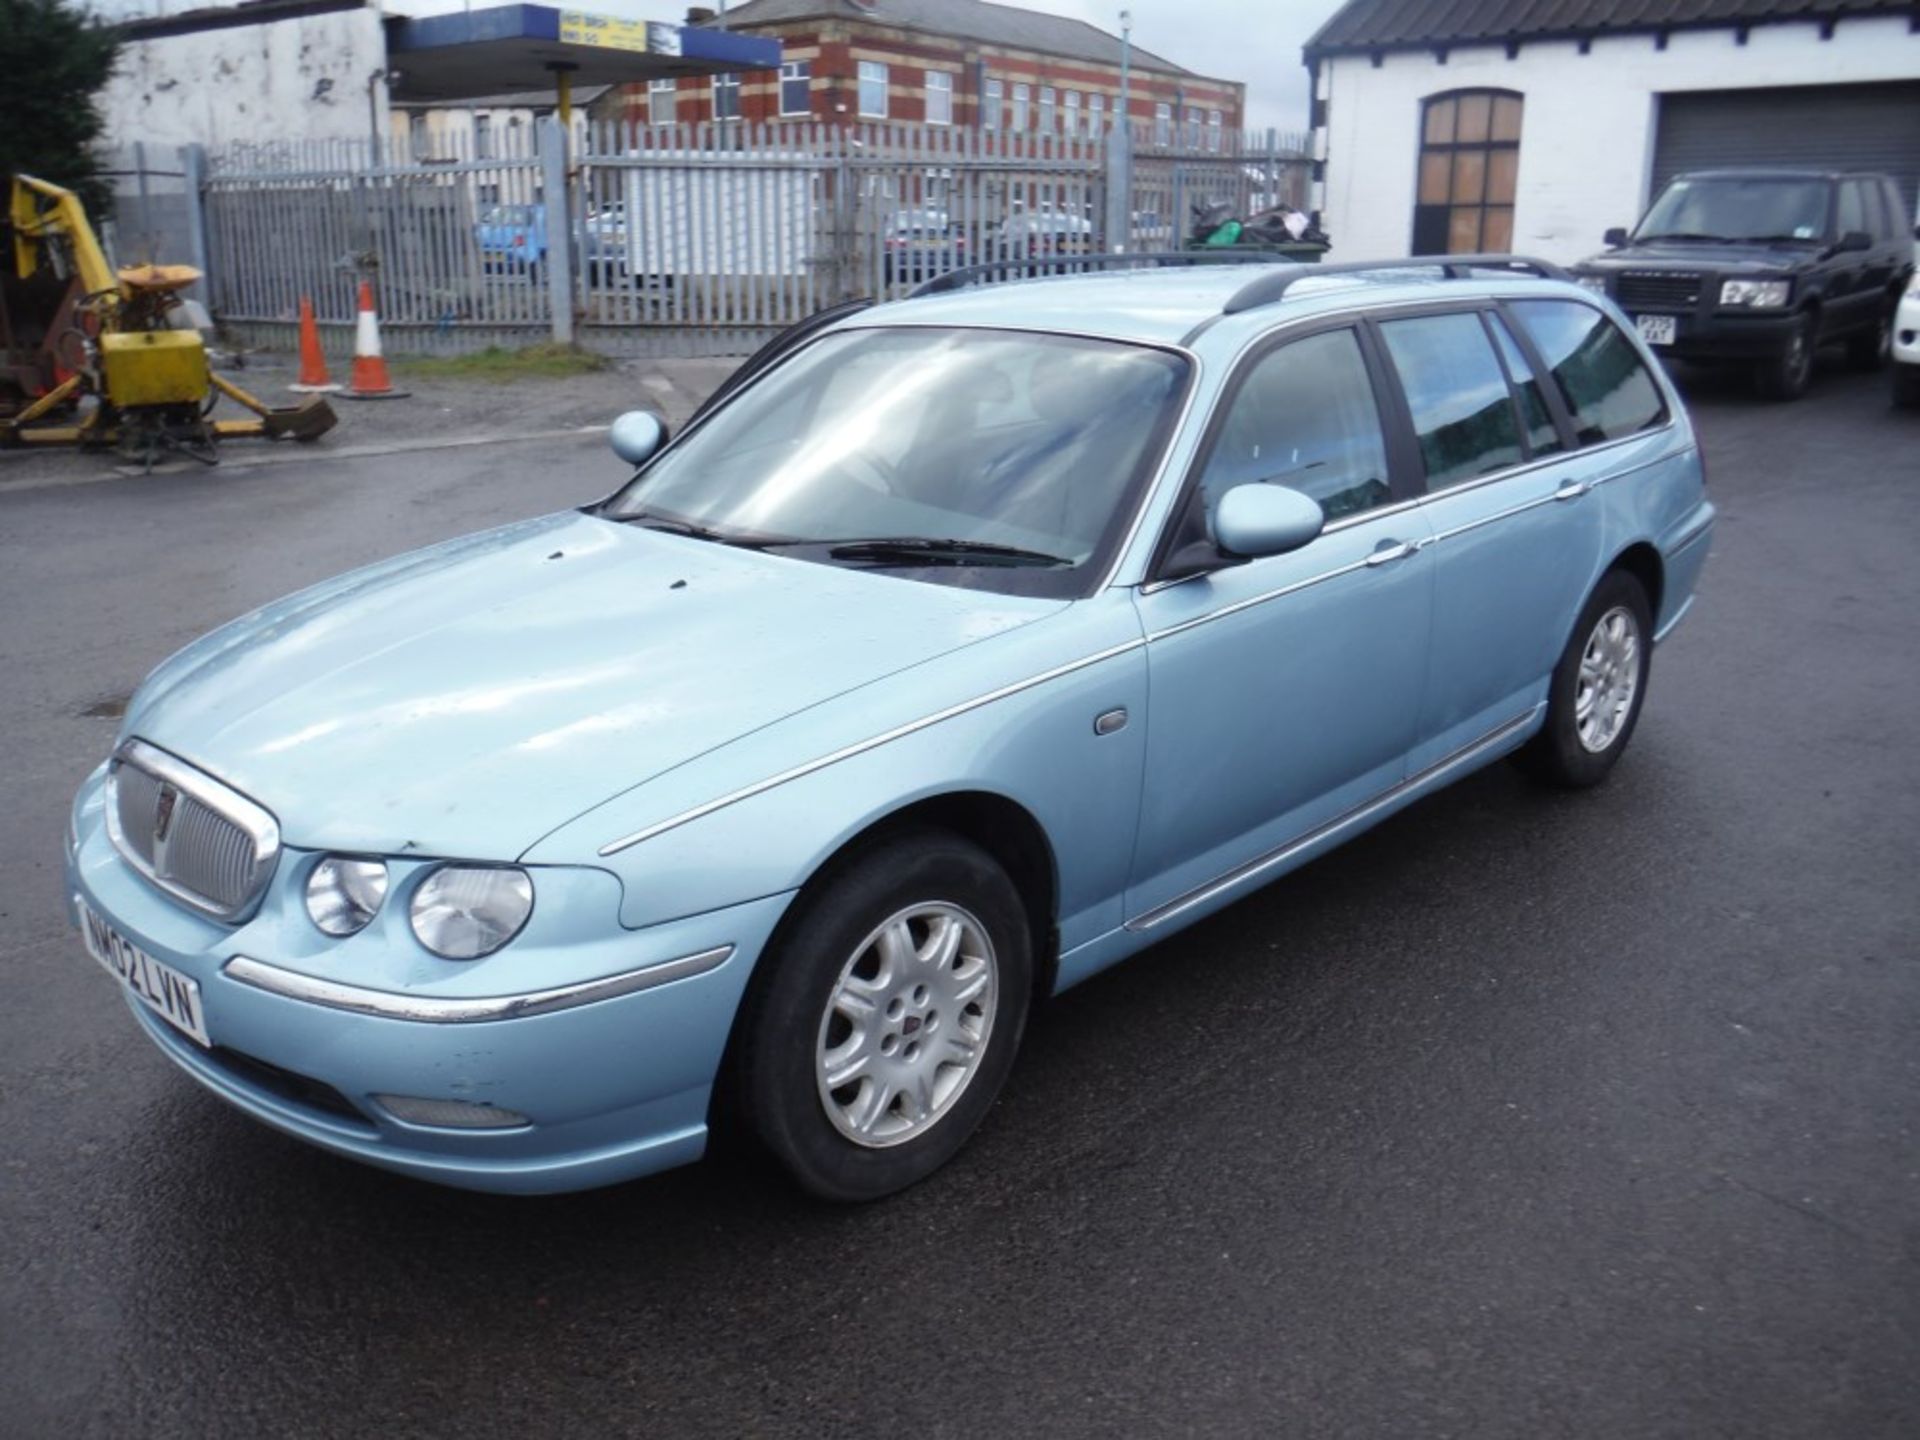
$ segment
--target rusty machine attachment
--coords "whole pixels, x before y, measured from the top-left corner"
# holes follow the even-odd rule
[[[190,266],[149,264],[112,271],[78,199],[71,191],[24,174],[14,177],[5,229],[10,235],[11,265],[0,257],[0,445],[69,445],[113,449],[148,468],[163,454],[178,453],[212,465],[217,440],[247,437],[311,441],[333,427],[337,418],[323,396],[310,396],[294,407],[272,407],[212,371],[202,336],[180,291],[202,277]],[[212,421],[211,412],[222,395],[253,412],[253,418]]]

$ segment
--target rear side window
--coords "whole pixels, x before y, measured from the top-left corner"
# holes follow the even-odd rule
[[[1574,420],[1577,439],[1582,445],[1622,437],[1662,422],[1666,413],[1661,392],[1632,345],[1605,314],[1579,301],[1544,300],[1512,302],[1511,308],[1542,355]]]
[[[1513,401],[1503,372],[1476,311],[1387,321],[1380,327],[1407,398],[1431,490],[1518,463],[1523,455]]]
[[[1355,334],[1347,329],[1309,336],[1279,348],[1255,362],[1230,402],[1200,481],[1209,509],[1229,487],[1247,483],[1273,483],[1297,489],[1320,502],[1329,521],[1382,505],[1390,497],[1386,453],[1373,390]]]

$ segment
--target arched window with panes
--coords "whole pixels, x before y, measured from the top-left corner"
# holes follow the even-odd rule
[[[1511,248],[1523,101],[1519,94],[1506,90],[1470,89],[1431,96],[1423,103],[1412,254],[1504,252]]]

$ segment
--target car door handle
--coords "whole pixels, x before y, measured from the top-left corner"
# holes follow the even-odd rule
[[[1415,554],[1419,548],[1418,544],[1402,541],[1384,540],[1366,557],[1365,564],[1371,567],[1382,566]]]
[[[1555,491],[1552,498],[1557,501],[1570,501],[1580,498],[1589,492],[1591,487],[1586,481],[1570,480],[1562,483]]]

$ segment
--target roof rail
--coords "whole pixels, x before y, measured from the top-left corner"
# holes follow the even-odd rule
[[[911,299],[955,291],[979,284],[1028,278],[1047,273],[1078,273],[1097,270],[1279,262],[1311,269],[1278,250],[1236,246],[1194,251],[1112,253],[1018,257],[960,267],[922,283],[903,298]]]
[[[1229,316],[1279,301],[1295,283],[1322,276],[1353,275],[1404,269],[1439,269],[1445,279],[1466,279],[1475,271],[1493,269],[1559,280],[1572,279],[1564,269],[1547,261],[1512,254],[1473,254],[1427,256],[1300,266],[1300,270],[1262,276],[1246,284],[1229,299],[1221,312]]]

